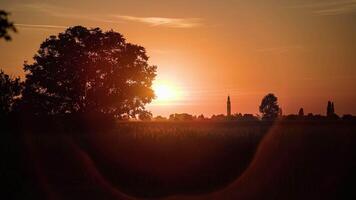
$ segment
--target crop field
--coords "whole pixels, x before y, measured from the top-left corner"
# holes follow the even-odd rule
[[[333,188],[332,195],[346,195],[352,191],[349,184],[354,178],[355,135],[356,125],[351,123],[303,122],[287,122],[276,124],[257,122],[208,122],[120,122],[107,128],[91,129],[84,132],[77,131],[61,133],[52,129],[39,133],[30,131],[22,136],[20,162],[25,163],[21,169],[24,175],[18,178],[21,186],[31,191],[37,190],[40,195],[54,195],[64,199],[100,198],[111,199],[113,195],[120,195],[119,199],[132,198],[162,198],[183,199],[187,196],[193,196],[198,199],[210,199],[205,195],[231,195],[235,198],[252,195],[253,198],[265,198],[261,194],[278,199],[287,198],[288,195],[295,195],[296,199],[305,195],[314,195],[318,197],[319,192],[327,188]],[[28,189],[27,183],[35,188]]]

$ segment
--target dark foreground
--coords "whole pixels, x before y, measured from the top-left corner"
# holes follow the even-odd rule
[[[1,199],[133,199],[137,198],[200,199],[356,199],[354,183],[356,176],[356,123],[340,121],[306,122],[281,122],[273,124],[258,122],[156,122],[146,123],[132,122],[109,124],[99,127],[94,127],[93,122],[87,121],[84,126],[62,125],[51,121],[40,127],[22,123],[15,129],[2,133],[1,148]]]

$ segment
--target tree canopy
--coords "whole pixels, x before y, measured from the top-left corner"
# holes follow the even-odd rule
[[[12,30],[13,32],[17,32],[17,31],[12,21],[11,23],[8,18],[9,13],[6,12],[2,10],[0,10],[0,39],[3,38],[8,41],[11,40],[11,37],[9,33],[9,30]]]
[[[278,104],[278,99],[274,94],[270,93],[263,98],[260,105],[259,110],[262,114],[262,119],[272,120],[277,118],[281,110]]]
[[[21,93],[22,85],[19,78],[12,78],[1,70],[0,71],[0,116],[3,116],[7,114],[12,111],[12,107],[14,104],[17,97],[19,97],[20,93]]]
[[[138,119],[142,121],[151,121],[153,117],[152,113],[148,111],[140,111],[142,112],[138,113]]]
[[[69,28],[56,36],[52,35],[43,42],[34,58],[34,64],[24,64],[24,69],[27,73],[26,78],[22,104],[29,111],[39,114],[53,114],[74,113],[97,112],[112,115],[118,117],[129,116],[133,116],[144,110],[144,105],[150,102],[154,97],[154,93],[151,87],[156,74],[156,66],[148,65],[148,58],[144,47],[126,42],[124,37],[120,33],[113,31],[104,32],[98,28],[93,28],[89,29],[81,26],[76,26]]]
[[[9,113],[12,109],[13,106],[16,99],[20,94],[21,92],[22,86],[21,82],[19,78],[13,78],[6,74],[5,74],[3,70],[0,70],[0,117],[5,115]],[[2,10],[0,10],[0,39],[4,38],[6,40],[11,40],[11,38],[8,32],[10,30],[16,32],[16,29],[13,23],[8,20],[8,15],[10,14]]]

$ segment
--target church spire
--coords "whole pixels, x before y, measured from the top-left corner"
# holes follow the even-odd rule
[[[230,96],[228,96],[227,101],[227,117],[230,117],[231,115],[231,107]]]

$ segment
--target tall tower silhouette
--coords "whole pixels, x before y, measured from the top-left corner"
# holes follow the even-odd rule
[[[231,115],[231,107],[230,96],[228,96],[227,101],[227,117],[230,117]]]

